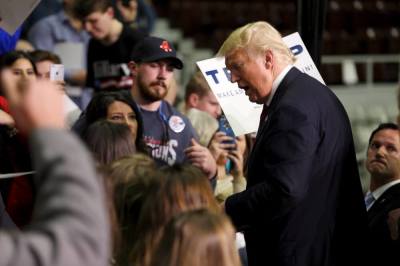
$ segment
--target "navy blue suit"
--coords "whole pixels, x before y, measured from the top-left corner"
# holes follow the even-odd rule
[[[286,265],[320,266],[329,265],[366,265],[361,261],[365,251],[363,247],[367,232],[367,219],[359,177],[350,124],[346,113],[342,105],[330,89],[293,67],[287,74],[279,86],[268,108],[268,119],[260,125],[256,142],[248,160],[247,189],[228,198],[225,205],[226,211],[239,231],[244,231],[246,241],[249,265]]]

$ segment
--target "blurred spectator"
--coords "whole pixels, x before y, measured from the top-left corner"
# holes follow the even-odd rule
[[[129,69],[126,64],[131,52],[132,48],[139,40],[143,38],[143,34],[123,24],[115,18],[115,14],[111,0],[75,0],[74,11],[78,18],[82,20],[84,27],[92,37],[89,42],[87,56],[87,73],[86,86],[93,88],[97,91],[114,89],[130,89],[133,83]]]
[[[205,209],[184,212],[174,217],[166,226],[163,236],[157,249],[152,258],[150,266],[200,266],[204,265],[211,266],[241,266],[237,250],[235,246],[235,231],[229,219],[223,214],[218,214]]]
[[[17,43],[15,49],[17,51],[31,52],[35,50],[35,49],[31,43],[26,40],[22,39],[19,39]]]
[[[37,7],[35,8],[26,20],[23,25],[23,34],[22,32],[23,37],[26,37],[27,33],[29,30],[36,22],[45,17],[56,13],[62,9],[62,0],[41,0]]]
[[[185,97],[185,109],[186,111],[191,108],[195,108],[208,113],[216,119],[221,115],[221,108],[218,101],[201,72],[197,71],[191,78],[186,86]]]
[[[12,69],[12,73],[13,75],[9,78],[12,78],[15,83],[22,80],[36,80],[36,68],[33,60],[29,54],[25,52],[21,51],[12,51],[5,54],[0,57],[0,70],[7,69],[5,68]],[[0,93],[4,95],[2,91],[0,89]]]
[[[140,31],[141,31],[147,35],[151,33],[153,30],[156,18],[156,14],[151,2],[144,0],[114,0],[116,6],[117,14],[121,21]]]
[[[226,200],[228,196],[245,190],[246,186],[246,180],[244,176],[244,152],[246,149],[246,141],[244,136],[242,136],[235,138],[228,136],[223,132],[218,131],[214,136],[209,147],[211,152],[216,160],[218,167],[217,183],[215,191],[215,195],[218,201],[222,202]]]
[[[0,27],[0,55],[4,54],[13,50],[14,50],[19,39],[21,32],[21,28],[18,28],[15,33],[11,35],[2,29]]]
[[[22,227],[29,223],[32,215],[35,192],[31,175],[22,175],[12,179],[1,180],[0,185],[0,190],[5,202],[7,211],[17,226]],[[29,150],[27,136],[21,133],[17,124],[14,128],[13,122],[9,122],[9,125],[0,125],[0,135],[1,141],[0,151],[2,160],[0,164],[2,173],[16,173],[32,171],[31,156]],[[32,59],[27,53],[19,51],[12,51],[5,54],[0,57],[0,72],[9,71],[8,80],[1,80],[0,89],[0,94],[5,96],[5,88],[6,82],[13,84],[36,80],[36,68]],[[9,113],[8,102],[9,98],[3,98],[1,107],[3,115]],[[8,89],[18,90],[16,85]]]
[[[73,10],[75,0],[62,0],[63,9],[57,13],[43,18],[36,22],[29,31],[28,35],[28,39],[36,49],[44,50],[54,52],[57,44],[66,43],[77,43],[82,45],[82,49],[86,52],[90,36],[83,28],[82,21],[75,17]],[[74,85],[83,86],[85,85],[86,77],[86,70],[82,68],[75,69],[71,68],[66,68],[65,73],[65,78],[67,82]],[[82,58],[75,58],[74,61],[77,61],[77,65],[85,66],[87,62],[82,62]],[[76,54],[71,53],[68,57],[72,57]]]
[[[214,135],[217,131],[219,126],[217,120],[209,114],[208,113],[195,108],[191,108],[185,113],[188,118],[192,124],[199,138],[199,142],[202,146],[209,147],[211,141]]]
[[[34,60],[37,72],[37,77],[40,79],[50,79],[51,66],[55,64],[62,64],[61,59],[55,54],[47,51],[41,50],[36,50],[30,53],[30,54],[33,59]],[[66,93],[64,88],[65,82],[63,81],[55,81],[60,85],[62,89],[64,102],[65,114],[66,123],[69,128],[74,124],[79,117],[81,113],[81,111],[78,106],[74,103]]]
[[[218,167],[217,183],[215,191],[215,195],[220,202],[224,201],[227,197],[235,193],[243,191],[246,186],[246,182],[243,171],[244,165],[244,153],[246,149],[246,142],[244,136],[236,138],[229,136],[224,132],[220,131],[221,130],[216,119],[220,119],[222,111],[218,101],[201,72],[197,71],[189,81],[186,87],[185,98],[185,109],[190,119],[201,139],[206,136],[209,136],[206,146],[208,147],[217,163]],[[215,120],[209,119],[203,119],[201,125],[199,119],[194,121],[190,118],[197,118],[193,115],[199,112],[193,112],[193,108],[209,114]],[[207,115],[203,114],[200,116],[204,117]]]
[[[0,244],[1,248],[0,265],[22,265],[27,266],[34,265],[65,266],[69,265],[82,266],[92,265],[103,266],[108,265],[109,251],[108,226],[103,194],[103,190],[99,184],[90,156],[76,137],[64,131],[62,100],[53,83],[34,81],[30,82],[16,83],[11,70],[6,69],[1,71],[2,88],[10,102],[11,110],[18,126],[29,137],[34,160],[35,182],[38,192],[35,209],[35,214],[30,226],[21,232],[13,230],[0,230]]]
[[[34,60],[37,72],[37,77],[40,79],[50,79],[50,69],[52,64],[62,64],[61,60],[59,56],[51,52],[43,50],[36,50],[29,53],[29,54],[32,58]]]
[[[184,211],[205,208],[209,209],[214,212],[218,212],[220,210],[213,196],[210,184],[202,173],[195,167],[188,165],[176,165],[172,166],[164,166],[155,174],[155,178],[149,189],[139,217],[139,221],[136,233],[138,241],[134,248],[132,253],[133,265],[137,265],[148,266],[162,236],[166,224],[176,215]]]
[[[118,229],[117,233],[119,242],[116,241],[114,251],[116,264],[120,266],[130,265],[129,260],[129,254],[135,244],[138,240],[135,234],[137,227],[139,215],[141,211],[144,199],[147,195],[149,186],[152,180],[156,167],[155,163],[151,158],[144,154],[136,154],[134,155],[125,157],[113,162],[106,170],[105,177],[111,183],[112,189],[112,195],[118,222]]]
[[[111,122],[118,123],[122,123],[127,125],[131,131],[131,135],[134,141],[137,151],[144,153],[147,153],[147,148],[143,139],[143,122],[141,114],[135,102],[127,94],[120,92],[102,92],[95,95],[89,104],[84,114],[73,128],[82,136],[85,135],[88,127],[96,121],[105,119]]]
[[[125,156],[136,154],[135,139],[133,136],[130,129],[127,125],[114,123],[106,120],[98,120],[89,126],[89,127],[85,134],[84,139],[89,149],[93,154],[97,161],[101,165],[106,165]]]

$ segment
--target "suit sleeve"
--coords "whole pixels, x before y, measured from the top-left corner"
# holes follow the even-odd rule
[[[311,176],[313,160],[315,158],[317,147],[319,143],[319,136],[314,124],[306,114],[296,108],[289,106],[283,106],[275,111],[270,118],[268,129],[262,139],[258,144],[256,156],[255,160],[261,164],[256,166],[258,170],[249,169],[258,181],[255,185],[248,187],[245,191],[233,195],[226,200],[225,207],[227,213],[232,219],[238,230],[243,230],[247,228],[256,221],[272,220],[284,215],[300,202],[307,192]]]
[[[32,224],[22,232],[10,231],[0,231],[0,244],[1,250],[0,265],[29,266],[33,265],[52,266],[81,266],[95,265],[104,266],[108,264],[109,252],[109,232],[108,219],[102,187],[95,173],[94,165],[87,151],[83,148],[83,144],[73,135],[65,131],[47,129],[35,131],[31,137],[32,156],[36,172],[35,181],[38,190]]]

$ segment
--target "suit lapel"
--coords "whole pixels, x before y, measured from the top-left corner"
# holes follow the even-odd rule
[[[264,123],[261,123],[260,127],[259,127],[254,145],[249,157],[249,164],[247,165],[250,165],[253,160],[253,157],[259,145],[257,145],[261,140],[266,131],[269,126],[272,117],[276,108],[284,95],[290,87],[290,85],[295,78],[301,73],[296,67],[292,67],[288,73],[286,75],[278,87],[274,96],[268,108],[268,112],[267,119]]]
[[[395,198],[400,198],[400,183],[391,187],[384,192],[374,203],[371,207],[368,212],[368,218],[369,224],[370,224],[374,223],[375,219],[375,218],[379,218],[380,215],[390,210],[386,210],[386,209]]]

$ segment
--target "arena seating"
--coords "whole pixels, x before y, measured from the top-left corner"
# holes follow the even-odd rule
[[[319,70],[326,83],[332,88],[342,101],[348,112],[351,120],[364,190],[368,185],[368,180],[364,165],[365,154],[369,135],[373,129],[381,122],[394,121],[397,111],[395,96],[398,87],[400,72],[400,0],[329,0],[322,46],[322,64]],[[171,28],[182,30],[181,39],[176,44],[189,69],[184,70],[182,77],[183,85],[187,79],[187,75],[194,71],[194,63],[198,60],[212,57],[232,30],[249,22],[260,20],[266,20],[270,22],[284,35],[297,31],[297,18],[295,0],[254,0],[250,1],[238,0],[169,0],[169,8],[160,12],[169,21]]]

